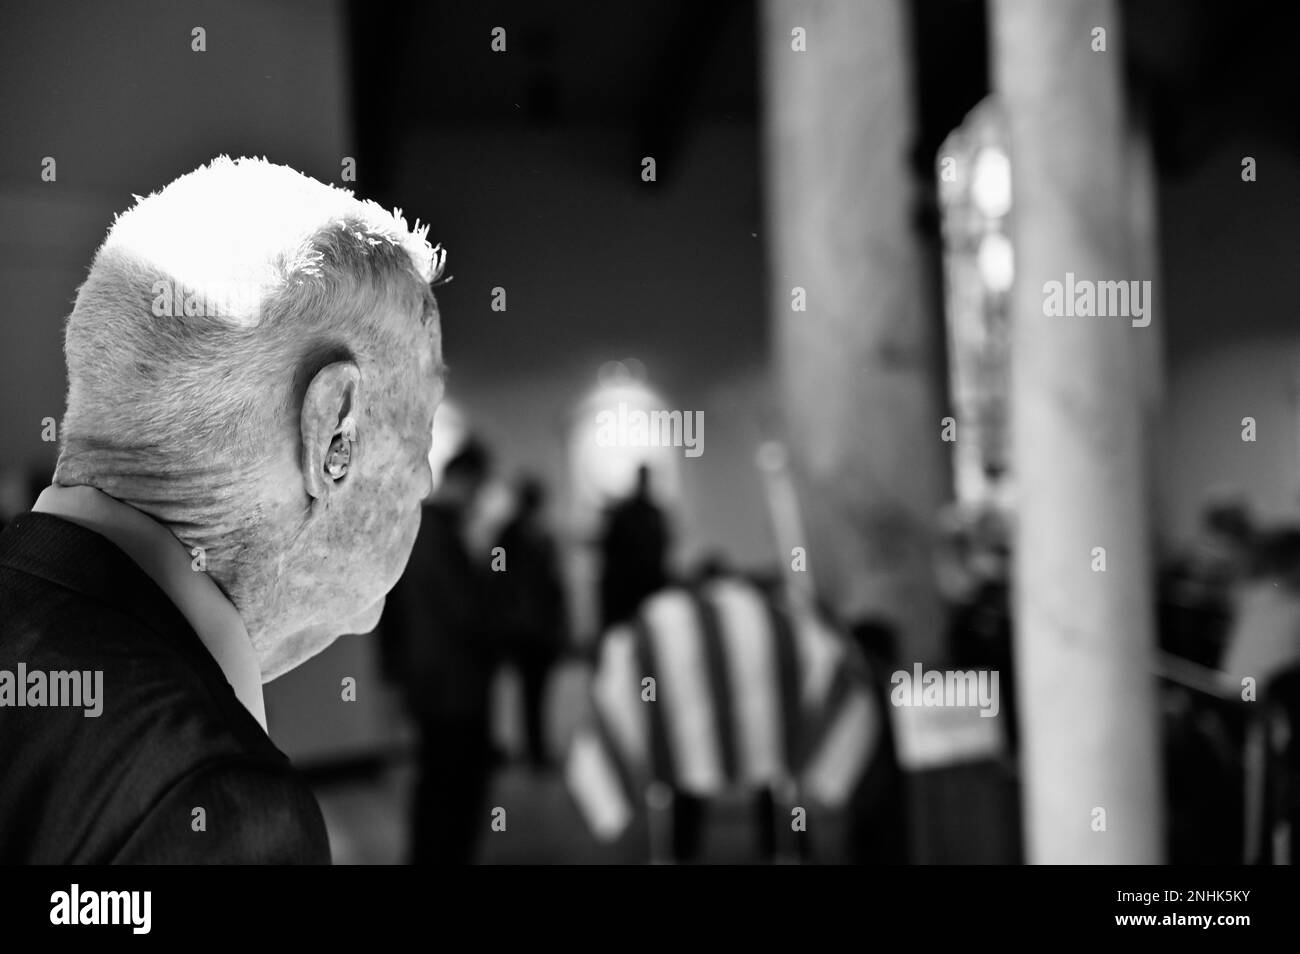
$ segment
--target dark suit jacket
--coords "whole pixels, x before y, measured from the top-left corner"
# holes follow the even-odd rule
[[[0,534],[0,669],[16,673],[20,662],[30,671],[103,670],[102,715],[86,718],[83,708],[0,707],[0,863],[330,863],[324,822],[313,796],[238,698],[186,619],[157,586],[132,560],[103,536],[56,516],[24,513]],[[207,830],[194,831],[201,816]]]

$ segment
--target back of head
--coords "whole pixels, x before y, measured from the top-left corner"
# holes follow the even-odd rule
[[[341,353],[382,357],[401,344],[400,329],[385,321],[376,301],[383,298],[428,323],[434,308],[428,285],[442,261],[420,230],[409,232],[403,218],[282,166],[259,160],[222,158],[179,178],[118,216],[94,260],[67,323],[65,342],[69,387],[56,479],[62,483],[93,483],[110,492],[118,481],[113,462],[126,457],[130,471],[169,480],[220,471],[225,461],[241,472],[208,481],[208,491],[221,496],[232,478],[254,479],[273,447],[272,434],[291,423],[286,416],[312,369]]]
[[[204,549],[210,574],[240,609],[270,679],[343,632],[364,632],[377,618],[383,595],[402,572],[418,523],[418,502],[429,486],[427,452],[433,412],[441,395],[441,349],[438,315],[430,284],[441,274],[445,256],[395,212],[266,160],[220,158],[178,179],[118,216],[94,259],[65,328],[68,392],[55,483],[95,487],[165,523],[186,546]],[[352,450],[346,467],[320,465],[340,439]],[[297,627],[318,635],[288,638]]]

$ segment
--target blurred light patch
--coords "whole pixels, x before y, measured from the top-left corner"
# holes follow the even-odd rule
[[[1007,236],[999,232],[990,232],[981,239],[977,255],[977,268],[986,287],[996,293],[1005,293],[1010,290],[1014,277],[1014,253],[1012,244]]]
[[[989,219],[997,219],[1006,215],[1011,206],[1011,171],[1009,158],[1002,150],[990,146],[980,150],[976,156],[971,187],[971,195],[976,208]]]
[[[432,487],[435,492],[441,482],[445,465],[458,450],[468,435],[468,430],[465,415],[455,403],[444,398],[434,417],[428,460],[433,479]]]
[[[676,499],[679,487],[679,448],[646,446],[603,446],[597,441],[598,425],[597,416],[603,410],[616,410],[622,402],[630,412],[638,410],[646,412],[667,407],[664,398],[646,384],[644,366],[635,359],[605,362],[598,371],[596,388],[580,403],[573,419],[570,437],[570,460],[575,504],[582,510],[598,510],[614,500],[627,496],[634,489],[637,470],[643,463],[650,468],[652,493],[661,504]]]

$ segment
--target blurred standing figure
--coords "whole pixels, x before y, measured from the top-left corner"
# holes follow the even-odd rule
[[[1229,589],[1243,580],[1253,576],[1257,569],[1258,534],[1247,503],[1236,496],[1221,495],[1208,500],[1201,514],[1201,530],[1191,556],[1191,561],[1208,585]]]
[[[1228,674],[1234,689],[1240,689],[1242,679],[1251,677],[1262,690],[1275,676],[1300,663],[1300,529],[1282,528],[1262,535],[1259,560],[1262,576],[1244,585],[1236,602],[1236,615],[1227,638],[1222,667]]]
[[[644,598],[666,585],[667,575],[665,567],[668,539],[666,523],[662,512],[650,497],[650,469],[643,463],[638,469],[635,489],[631,495],[612,506],[608,513],[601,543],[602,555],[601,604],[602,623],[605,628],[631,618]]]
[[[1235,496],[1219,495],[1208,500],[1202,511],[1198,536],[1185,556],[1170,561],[1161,569],[1161,648],[1203,665],[1216,668],[1222,664],[1234,619],[1251,607],[1240,605],[1243,600],[1249,605],[1262,569],[1267,541],[1255,527],[1246,503]]]
[[[497,633],[487,586],[486,567],[477,565],[465,543],[464,533],[471,509],[487,477],[490,459],[483,445],[471,440],[447,463],[437,490],[423,509],[421,525],[406,572],[393,591],[383,620],[389,670],[398,676],[420,733],[419,772],[413,804],[412,863],[466,864],[473,860],[478,834],[487,827],[488,817],[484,809],[492,762],[490,735],[490,687],[496,659]]]
[[[537,478],[527,477],[520,481],[515,512],[500,534],[496,544],[504,551],[504,571],[492,575],[503,620],[503,635],[508,651],[519,668],[523,687],[527,748],[530,763],[537,768],[544,767],[548,761],[545,749],[543,706],[547,675],[563,648],[565,620],[564,596],[555,546],[542,521],[546,490]]]

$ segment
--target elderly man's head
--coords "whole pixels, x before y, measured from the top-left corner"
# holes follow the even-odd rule
[[[434,412],[441,398],[443,375],[438,312],[429,286],[441,273],[444,257],[400,216],[288,169],[259,160],[220,159],[171,183],[117,218],[79,291],[65,334],[69,390],[56,483],[94,486],[164,522],[187,547],[201,548],[207,571],[240,609],[268,680],[292,668],[344,633],[368,631],[378,620],[384,597],[405,568],[431,478],[427,458]]]

